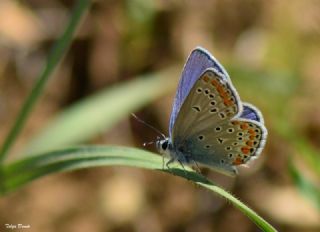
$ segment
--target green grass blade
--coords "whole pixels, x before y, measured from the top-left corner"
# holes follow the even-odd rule
[[[41,94],[46,82],[62,58],[66,50],[69,46],[71,42],[76,29],[80,22],[82,17],[88,8],[90,3],[90,0],[79,0],[75,7],[69,23],[67,26],[65,31],[61,37],[56,43],[53,48],[48,58],[47,63],[34,86],[30,94],[24,104],[14,124],[2,146],[0,152],[0,164],[5,159],[8,153],[10,148],[21,130],[27,119],[36,101]]]
[[[300,154],[302,154],[303,157],[307,164],[314,170],[316,174],[320,177],[320,162],[319,151],[314,147],[312,145],[306,138],[297,131],[295,134],[295,136],[291,141],[292,144]]]
[[[301,173],[299,171],[295,166],[293,162],[294,161],[290,161],[289,166],[288,165],[289,172],[294,182],[294,183],[303,195],[308,199],[313,202],[316,207],[320,210],[320,189],[318,188],[309,180]]]
[[[173,91],[175,87],[174,75],[178,76],[178,69],[174,68],[161,71],[161,72],[138,77],[126,83],[122,83],[113,87],[102,91],[77,103],[61,113],[54,119],[35,137],[29,143],[26,149],[28,153],[37,153],[80,143],[85,141],[105,131],[122,119],[144,106],[170,91]],[[161,88],[158,86],[166,86],[166,88]]]
[[[312,145],[303,135],[300,131],[295,128],[289,122],[284,119],[278,119],[278,120],[275,124],[274,128],[276,128],[276,131],[285,138],[291,143],[292,147],[296,149],[304,160],[315,173],[319,176],[320,176],[320,162],[319,151],[314,147]]]
[[[223,189],[215,185],[203,176],[186,167],[186,171],[179,166],[173,168],[169,170],[162,170],[163,162],[162,157],[146,151],[138,149],[121,147],[93,146],[72,148],[56,151],[46,153],[36,156],[29,157],[25,159],[17,161],[2,168],[2,183],[1,187],[2,195],[16,189],[35,179],[52,173],[69,171],[92,167],[118,165],[135,167],[148,169],[159,170],[182,177],[199,185],[223,197],[229,201],[240,210],[258,226],[264,231],[276,231],[272,226],[251,209],[235,197]]]

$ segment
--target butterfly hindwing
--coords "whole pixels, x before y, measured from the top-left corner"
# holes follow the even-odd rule
[[[242,118],[250,119],[262,123],[260,124],[264,124],[264,120],[262,115],[261,113],[256,107],[249,103],[242,103],[243,107],[243,110],[240,116]]]

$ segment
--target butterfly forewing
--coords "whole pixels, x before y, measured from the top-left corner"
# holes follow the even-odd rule
[[[177,117],[172,134],[173,143],[177,137],[183,139],[206,128],[211,125],[215,125],[229,120],[236,116],[241,110],[242,105],[240,103],[239,97],[236,91],[233,87],[230,82],[227,81],[221,73],[214,69],[210,68],[205,71],[198,79],[195,83],[189,94],[185,100]]]
[[[177,91],[174,101],[173,108],[170,120],[169,130],[170,138],[172,135],[172,130],[177,116],[184,101],[188,95],[191,89],[200,76],[206,69],[211,68],[215,68],[219,72],[223,74],[223,76],[226,80],[230,80],[229,75],[223,67],[211,54],[201,47],[197,47],[197,48],[193,50],[189,56],[187,61],[184,67]]]

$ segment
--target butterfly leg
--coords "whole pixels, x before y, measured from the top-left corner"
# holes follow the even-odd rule
[[[173,163],[175,160],[176,159],[172,158],[166,163],[166,167],[169,169],[170,169],[169,164]],[[177,160],[184,170],[185,170],[183,163],[178,159]]]
[[[171,170],[170,166],[169,166],[173,161],[174,163],[174,158],[172,158],[167,162],[166,163],[166,167],[167,169],[170,173],[175,175]],[[164,163],[164,156],[163,158],[163,165]],[[163,168],[164,170],[164,167]]]
[[[164,162],[164,156],[162,154],[162,168],[164,171],[164,164],[165,160]]]
[[[200,174],[201,174],[201,170],[198,164],[194,159],[193,161],[195,165],[195,171]]]
[[[172,157],[166,164],[167,169],[169,170],[172,169],[168,166],[175,161],[174,157],[173,159]],[[164,162],[164,158],[163,156],[163,160]]]
[[[171,172],[171,169],[169,165],[175,161],[174,157],[173,159],[172,157],[166,164],[167,169]],[[182,167],[185,175],[187,174],[185,168],[183,164],[180,160],[177,160]]]

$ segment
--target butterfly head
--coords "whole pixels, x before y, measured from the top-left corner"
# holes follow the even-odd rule
[[[169,154],[171,144],[169,140],[169,138],[166,138],[162,139],[158,138],[156,142],[156,147],[160,154]]]

